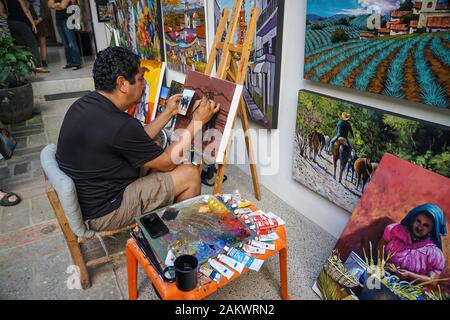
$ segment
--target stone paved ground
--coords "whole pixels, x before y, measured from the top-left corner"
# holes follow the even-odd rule
[[[39,152],[47,143],[56,143],[61,123],[68,108],[75,99],[46,102],[41,98],[37,98],[36,108],[34,117],[26,123],[9,128],[19,139],[18,149],[12,160],[0,162],[0,185],[3,190],[16,192],[22,196],[23,202],[17,206],[9,208],[0,207],[0,299],[127,299],[127,281],[125,260],[121,259],[115,263],[89,270],[93,286],[88,290],[69,290],[67,284],[70,274],[71,259],[66,244],[46,196],[44,182],[39,160]],[[263,187],[263,200],[257,203],[252,194],[251,179],[236,167],[230,166],[227,173],[229,180],[224,186],[224,192],[230,192],[238,187],[243,195],[256,203],[261,209],[276,212],[287,221],[287,230],[289,253],[289,291],[293,299],[317,299],[311,288],[324,262],[334,245],[336,240],[322,229],[285,204],[268,190]],[[272,258],[263,267],[259,273],[251,273],[213,295],[210,299],[279,299],[278,259]],[[157,299],[147,279],[140,269],[139,280],[139,293],[141,299]],[[112,253],[123,249],[127,238],[126,234],[113,239],[108,239],[107,244]],[[90,256],[102,256],[102,250],[97,241],[92,241],[82,249]],[[213,190],[204,187],[203,193],[208,194]]]

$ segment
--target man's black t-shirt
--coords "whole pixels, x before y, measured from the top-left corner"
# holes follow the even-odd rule
[[[142,126],[138,121],[119,109],[106,97],[96,92],[92,92],[74,103],[67,113],[63,122],[59,137],[56,158],[61,170],[74,180],[82,213],[85,220],[99,218],[106,215],[119,208],[121,204],[125,188],[139,178],[140,170],[144,164],[155,159],[164,152],[147,134]]]

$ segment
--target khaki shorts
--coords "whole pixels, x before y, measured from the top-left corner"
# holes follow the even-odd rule
[[[97,232],[114,230],[123,228],[134,223],[136,217],[154,210],[158,208],[173,204],[175,195],[175,189],[173,181],[170,174],[158,172],[152,173],[147,176],[140,178],[131,184],[125,189],[121,205],[118,209],[107,215],[99,218],[85,221],[87,228]]]

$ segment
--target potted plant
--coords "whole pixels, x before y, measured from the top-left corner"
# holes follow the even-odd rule
[[[35,66],[34,59],[31,53],[22,47],[16,45],[10,36],[4,36],[0,38],[0,118],[3,123],[12,124],[21,122],[31,118],[33,110],[34,104],[33,90],[31,84],[27,81],[26,76],[33,72]]]

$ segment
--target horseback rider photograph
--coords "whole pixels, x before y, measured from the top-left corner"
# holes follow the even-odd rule
[[[331,155],[333,151],[333,147],[336,141],[340,138],[344,138],[347,140],[347,144],[351,147],[348,137],[350,133],[353,139],[354,135],[352,127],[350,123],[351,116],[348,112],[343,112],[338,115],[340,119],[336,127],[337,133],[330,142],[329,150]]]

